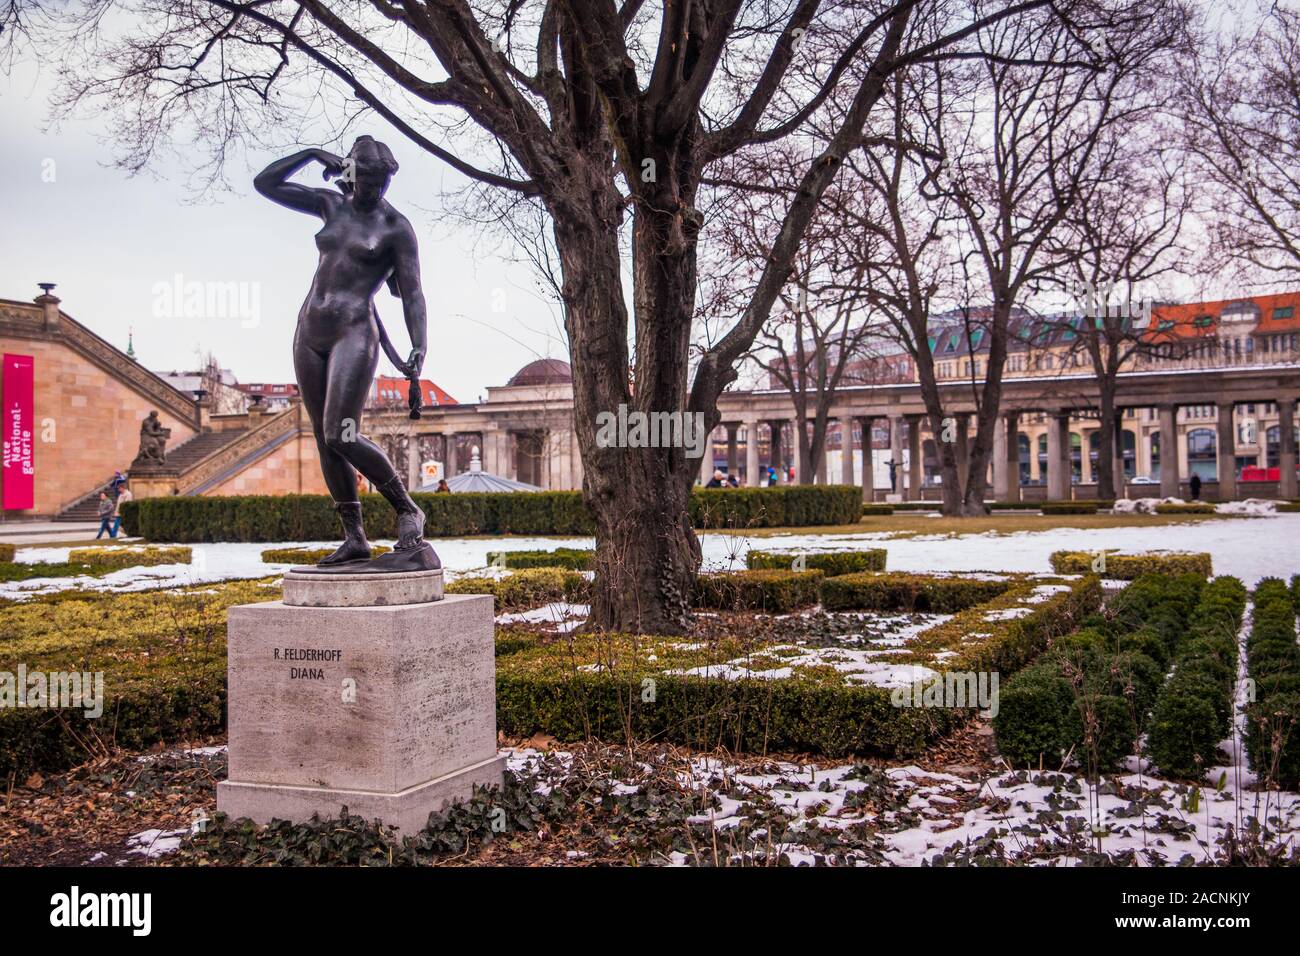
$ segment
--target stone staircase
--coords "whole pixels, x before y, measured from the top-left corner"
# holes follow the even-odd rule
[[[255,454],[263,444],[269,449],[271,441],[279,435],[279,430],[266,430],[268,422],[257,428],[232,428],[202,432],[166,452],[166,464],[179,470],[178,484],[182,489],[181,494],[190,493],[185,488],[213,471],[222,471],[219,466],[227,451],[238,448],[243,452],[239,458]],[[96,520],[99,493],[108,489],[113,479],[109,478],[61,509],[55,519],[61,521],[92,521]],[[248,441],[250,436],[255,436],[253,441]]]

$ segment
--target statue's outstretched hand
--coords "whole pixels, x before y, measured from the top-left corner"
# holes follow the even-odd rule
[[[409,377],[413,378],[418,377],[422,369],[425,358],[425,350],[421,348],[413,348],[406,363]]]

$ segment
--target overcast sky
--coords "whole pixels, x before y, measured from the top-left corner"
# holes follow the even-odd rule
[[[94,117],[65,122],[54,130],[45,130],[52,71],[25,62],[0,83],[0,296],[27,301],[39,293],[37,282],[55,281],[63,310],[123,350],[132,329],[138,359],[155,372],[194,367],[198,350],[211,351],[243,382],[292,381],[291,342],[297,315],[317,262],[313,238],[320,220],[276,206],[252,191],[252,169],[242,185],[210,202],[193,203],[182,164],[160,163],[154,175],[131,177],[110,165],[114,154],[103,122]],[[429,310],[429,350],[425,374],[461,401],[472,402],[536,357],[568,357],[558,310],[541,295],[529,266],[508,262],[493,250],[476,248],[472,230],[437,216],[437,193],[462,187],[460,177],[376,123],[365,131],[391,144],[401,167],[387,198],[411,220],[419,236],[424,287]],[[242,283],[243,306],[212,316],[167,301],[178,277],[184,283]],[[395,344],[404,355],[408,344],[399,302],[382,289],[377,301]],[[300,173],[300,182],[320,185],[318,169]],[[258,168],[277,156],[251,158]]]

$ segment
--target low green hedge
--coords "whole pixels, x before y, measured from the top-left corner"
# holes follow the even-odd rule
[[[1165,774],[1199,780],[1218,757],[1218,743],[1231,734],[1233,688],[1236,676],[1237,638],[1245,608],[1246,588],[1237,578],[1220,577],[1206,585],[1186,631],[1176,639],[1174,675],[1163,686],[1155,703],[1147,730],[1147,752]]]
[[[68,563],[85,565],[97,571],[108,571],[131,567],[171,564],[189,564],[192,556],[190,547],[177,546],[146,546],[142,547],[92,547],[71,549],[68,558]]]
[[[549,567],[526,569],[515,571],[499,577],[481,576],[463,576],[445,584],[444,593],[461,594],[492,594],[496,600],[497,612],[527,610],[551,603],[586,603],[590,597],[590,581],[580,573],[560,568]]]
[[[497,714],[502,731],[513,738],[545,733],[560,739],[653,740],[710,750],[720,746],[743,751],[820,753],[834,758],[853,754],[912,755],[968,717],[974,708],[897,706],[891,689],[852,683],[830,667],[793,668],[789,677],[724,676],[735,662],[751,662],[755,671],[781,666],[781,658],[763,653],[766,646],[736,637],[707,642],[625,635],[574,635],[497,659]],[[1017,594],[1005,593],[985,607],[974,607],[916,637],[908,661],[972,671],[1011,669],[1072,628],[1100,603],[1097,578],[1060,582],[1065,589],[1040,602],[1024,605],[1039,582],[1022,581]],[[985,622],[986,612],[1014,604],[1027,608],[1024,617]],[[988,633],[971,634],[976,623]]]
[[[1278,502],[1275,507],[1276,512],[1281,513],[1300,513],[1300,503],[1288,502]]]
[[[1216,510],[1214,505],[1207,503],[1160,503],[1155,506],[1156,514],[1166,515],[1185,514],[1215,514]]]
[[[533,550],[499,551],[488,552],[487,559],[489,565],[498,566],[510,569],[519,569],[543,567],[557,567],[580,571],[593,570],[595,551],[591,549],[557,548],[552,550]]]
[[[862,516],[881,516],[892,515],[898,506],[890,504],[878,504],[864,503],[862,507]]]
[[[1008,591],[1016,582],[1015,576],[981,578],[954,576],[939,576],[893,572],[889,573],[865,572],[829,577],[821,584],[821,603],[827,611],[860,610],[898,610],[941,613],[953,613],[990,600]]]
[[[1050,557],[1052,570],[1061,574],[1097,573],[1107,578],[1119,580],[1133,580],[1147,574],[1159,574],[1176,575],[1192,573],[1207,577],[1213,574],[1211,556],[1207,553],[1175,552],[1158,551],[1128,554],[1103,550],[1099,552],[1075,551],[1056,551]],[[1103,571],[1099,563],[1103,553],[1105,566]]]
[[[816,604],[819,598],[819,586],[823,578],[823,572],[819,570],[796,571],[772,569],[764,569],[703,574],[698,577],[693,597],[693,606],[697,608],[737,611],[745,610],[779,614]]]
[[[0,563],[10,563],[14,561],[16,550],[16,545],[9,543],[0,543]]]
[[[281,495],[273,496],[169,496],[125,502],[121,511],[126,533],[153,541],[176,542],[272,542],[334,539],[339,533],[339,523],[330,497],[322,495]],[[505,533],[590,536],[595,528],[579,491],[553,491],[529,493],[416,493],[412,495],[426,514],[425,535],[430,538]],[[818,485],[766,488],[694,489],[689,510],[695,527],[703,529],[854,524],[861,516],[861,490],[855,486]],[[365,524],[371,538],[395,537],[395,512],[380,495],[361,495]]]
[[[1065,501],[1061,502],[1042,502],[1040,508],[1043,515],[1078,515],[1097,514],[1100,505],[1094,501]]]
[[[0,707],[0,779],[24,779],[34,771],[48,772],[81,763],[116,746],[137,749],[198,739],[224,732],[226,714],[226,609],[232,605],[277,600],[281,590],[269,580],[197,585],[191,588],[76,596],[0,606],[0,671],[14,674],[21,663],[29,672],[103,672],[104,711],[100,718],[89,719],[80,708],[66,709]]]
[[[59,562],[0,562],[0,582],[24,581],[39,578],[103,574],[103,570],[97,570],[81,563]]]
[[[993,501],[985,503],[990,511],[1039,511],[1043,502],[1020,501]]]
[[[887,553],[885,549],[868,549],[853,551],[810,551],[806,552],[750,550],[745,557],[748,569],[817,570],[823,571],[828,577],[865,571],[885,571]]]
[[[1014,676],[1003,691],[993,725],[999,752],[1015,766],[1043,766],[1055,769],[1070,758],[1091,771],[1108,769],[1130,754],[1163,682],[1164,670],[1158,662],[1137,648],[1154,642],[1167,660],[1200,600],[1203,583],[1195,574],[1176,577],[1152,575],[1138,579],[1113,601],[1105,616],[1095,616],[1088,626],[1053,643],[1041,660]],[[1140,631],[1142,640],[1125,645],[1124,638]]]
[[[261,560],[265,563],[290,564],[297,564],[301,565],[314,564],[333,553],[335,549],[327,547],[314,549],[306,548],[288,548],[266,549],[261,552]],[[371,550],[372,558],[392,551],[389,547],[371,544]]]
[[[1296,642],[1295,577],[1290,588],[1278,578],[1264,578],[1255,588],[1251,630],[1247,640],[1247,664],[1249,676],[1256,682],[1256,701],[1247,707],[1246,749],[1252,768],[1267,785],[1290,789],[1300,786],[1300,692],[1295,691],[1296,681],[1300,676],[1300,647]]]

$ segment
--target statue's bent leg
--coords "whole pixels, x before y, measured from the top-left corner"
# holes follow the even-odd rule
[[[321,566],[369,560],[371,549],[365,536],[361,505],[358,499],[356,473],[345,457],[329,447],[325,440],[324,425],[324,407],[327,390],[327,359],[310,349],[298,344],[295,348],[295,367],[303,402],[311,421],[321,461],[322,472],[344,530],[344,543],[330,555],[320,561]]]
[[[324,427],[325,440],[328,446],[343,456],[368,479],[375,488],[394,508],[397,514],[397,550],[418,549],[423,543],[424,514],[414,502],[383,450],[359,432],[362,412],[378,362],[378,344],[374,336],[347,336],[337,343],[331,351],[328,363]]]

